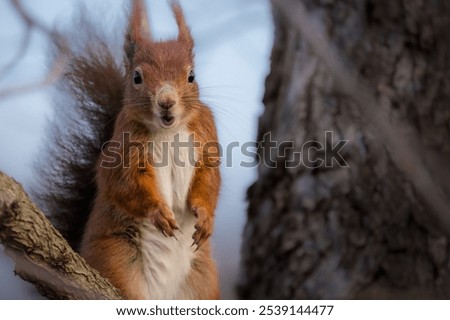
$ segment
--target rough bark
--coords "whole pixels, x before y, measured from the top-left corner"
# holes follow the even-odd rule
[[[120,299],[120,295],[107,279],[101,277],[97,271],[88,266],[84,259],[74,252],[67,242],[30,200],[21,186],[11,178],[0,172],[0,242],[5,246],[5,253],[15,261],[16,267],[15,271],[21,278],[34,284],[44,296],[57,299]]]
[[[270,168],[262,163],[259,168],[259,179],[249,190],[248,222],[244,232],[243,271],[240,292],[242,298],[304,299],[342,298],[450,298],[450,250],[449,246],[450,188],[450,107],[450,47],[449,30],[450,5],[447,1],[371,0],[273,0],[275,35],[271,71],[266,81],[265,110],[259,122],[259,142],[270,131],[274,141],[294,141],[295,148],[271,157],[277,161],[277,168]],[[339,140],[349,140],[341,153],[349,167],[343,167],[336,162],[331,166],[286,168],[285,162],[308,141],[316,141],[325,145],[325,131],[333,131],[334,144]],[[260,159],[268,161],[267,149],[262,143],[258,151]],[[315,156],[325,159],[326,155],[319,152]]]

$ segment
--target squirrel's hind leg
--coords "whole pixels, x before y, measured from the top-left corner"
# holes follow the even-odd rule
[[[182,285],[179,299],[210,300],[215,300],[220,299],[219,283],[217,269],[210,252],[210,245],[209,240],[202,245],[196,253],[192,262],[192,268],[184,284]]]
[[[81,254],[91,266],[98,270],[100,274],[110,280],[113,285],[119,290],[121,295],[124,299],[135,300],[147,299],[146,292],[143,287],[144,281],[142,277],[141,266],[139,262],[139,255],[137,247],[127,239],[126,235],[115,234],[111,236],[99,238],[90,242],[89,245],[81,247]]]

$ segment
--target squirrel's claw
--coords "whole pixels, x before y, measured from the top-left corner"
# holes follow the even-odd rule
[[[192,237],[194,241],[191,247],[195,245],[197,246],[195,253],[199,249],[202,244],[210,237],[212,230],[212,215],[208,214],[205,208],[199,207],[193,207],[192,211],[194,215],[197,219],[197,223],[195,225],[195,231]]]
[[[165,237],[172,237],[176,238],[175,235],[175,231],[179,230],[179,227],[174,218],[172,211],[165,205],[162,205],[157,208],[153,210],[150,210],[149,215],[150,218],[157,229],[162,232]]]

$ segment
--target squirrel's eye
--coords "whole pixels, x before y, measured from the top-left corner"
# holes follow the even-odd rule
[[[195,75],[193,70],[191,70],[189,74],[188,81],[189,83],[193,83],[195,80]]]
[[[135,85],[138,85],[142,83],[142,78],[141,74],[137,71],[135,71],[133,75],[133,81]]]

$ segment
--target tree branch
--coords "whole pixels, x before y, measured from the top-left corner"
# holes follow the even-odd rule
[[[0,241],[5,247],[5,253],[15,261],[16,267],[16,272],[21,278],[34,284],[42,294],[50,298],[65,299],[121,299],[118,292],[107,279],[103,278],[99,273],[88,265],[85,260],[76,253],[72,249],[62,236],[31,201],[21,186],[10,177],[0,171]]]

